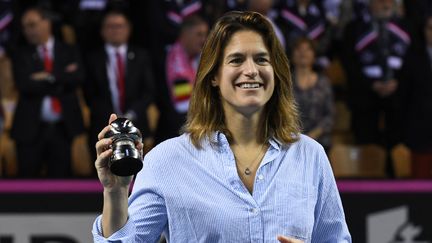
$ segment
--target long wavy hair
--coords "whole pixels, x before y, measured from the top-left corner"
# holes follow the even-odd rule
[[[232,137],[226,126],[224,112],[218,87],[213,87],[211,82],[215,77],[221,64],[223,58],[224,50],[231,38],[236,32],[246,30],[251,30],[261,35],[265,45],[269,52],[271,65],[273,65],[275,81],[275,89],[270,99],[265,106],[263,115],[262,126],[259,132],[258,137],[259,141],[267,141],[272,137],[284,144],[292,143],[298,140],[300,131],[297,107],[293,95],[293,87],[289,63],[282,46],[276,36],[271,24],[265,17],[258,13],[254,12],[242,12],[234,11],[226,14],[219,19],[210,33],[204,45],[189,106],[186,122],[182,129],[182,131],[190,134],[191,141],[197,148],[201,148],[200,142],[205,138],[211,139],[212,134],[217,131],[223,132],[227,137],[229,141]]]

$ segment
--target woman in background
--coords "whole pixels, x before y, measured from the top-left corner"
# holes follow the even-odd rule
[[[332,89],[327,77],[321,73],[315,71],[313,68],[315,61],[315,51],[313,42],[305,37],[301,37],[294,42],[292,61],[294,68],[293,76],[294,88],[294,96],[298,105],[303,131],[305,134],[316,140],[328,151],[331,145],[331,133],[334,121],[334,105]]]

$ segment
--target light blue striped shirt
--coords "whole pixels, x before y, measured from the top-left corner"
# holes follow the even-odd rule
[[[157,242],[162,232],[169,242],[278,242],[276,236],[281,235],[302,240],[306,242],[326,242],[331,243],[352,242],[345,220],[343,209],[332,171],[325,152],[319,144],[303,134],[299,141],[290,145],[282,145],[273,139],[257,171],[252,195],[250,194],[238,176],[234,156],[223,133],[215,133],[213,142],[204,141],[202,150],[195,148],[191,143],[187,134],[163,142],[146,155],[143,168],[137,176],[133,190],[129,200],[129,219],[123,227],[107,239],[101,236],[101,216],[97,218],[93,226],[93,234],[95,242]]]

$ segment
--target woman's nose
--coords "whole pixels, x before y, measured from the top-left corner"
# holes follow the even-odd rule
[[[249,77],[249,78],[253,78],[257,76],[258,72],[255,62],[252,60],[247,60],[245,64],[245,75]]]

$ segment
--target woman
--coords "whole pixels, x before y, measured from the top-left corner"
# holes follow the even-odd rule
[[[304,133],[318,141],[327,151],[331,145],[331,132],[334,121],[334,107],[332,90],[327,78],[324,75],[313,70],[313,66],[315,62],[315,51],[313,42],[306,38],[300,38],[294,43],[293,50],[293,56],[292,60],[294,67],[294,95],[299,107],[300,114],[300,118],[303,128]]]
[[[294,104],[288,61],[270,23],[262,15],[251,12],[231,12],[222,17],[215,25],[204,47],[183,135],[163,142],[146,155],[143,169],[137,176],[128,206],[128,188],[131,178],[113,177],[107,166],[107,161],[112,152],[109,148],[111,141],[103,138],[108,126],[99,135],[100,141],[96,144],[98,157],[95,163],[100,180],[104,187],[104,202],[103,215],[96,219],[93,229],[95,242],[156,242],[162,232],[171,242],[278,242],[351,242],[340,199],[328,160],[321,146],[312,140],[299,134],[297,114]],[[140,142],[138,148],[143,148]]]

